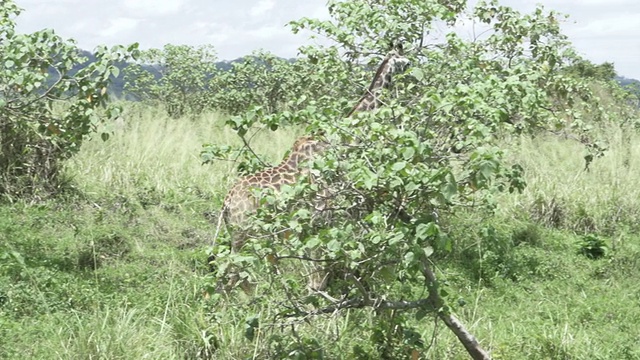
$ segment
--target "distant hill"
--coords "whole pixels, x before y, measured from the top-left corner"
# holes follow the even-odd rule
[[[632,84],[635,84],[640,85],[640,80],[633,79],[631,78],[627,78],[623,76],[616,76],[615,80],[621,85],[624,86]]]
[[[622,86],[634,89],[637,94],[640,95],[640,80],[638,80],[621,76],[616,76],[615,80]]]
[[[626,77],[617,76],[615,80],[622,86],[628,89],[631,93],[635,95],[639,101],[637,103],[639,108],[640,106],[640,81],[635,79],[625,78]]]

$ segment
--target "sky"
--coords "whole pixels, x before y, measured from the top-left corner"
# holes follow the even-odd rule
[[[293,35],[285,23],[304,17],[328,19],[325,0],[122,0],[15,0],[24,11],[17,19],[18,31],[27,33],[50,27],[63,37],[76,39],[80,48],[91,50],[101,44],[109,45],[139,43],[141,48],[160,48],[166,44],[214,45],[220,59],[232,60],[258,49],[264,49],[283,57],[296,57],[298,46],[312,43],[307,34]],[[580,54],[594,63],[613,62],[619,75],[640,80],[640,0],[501,0],[503,4],[524,12],[532,11],[538,2],[546,7],[571,16],[563,25],[563,29]]]

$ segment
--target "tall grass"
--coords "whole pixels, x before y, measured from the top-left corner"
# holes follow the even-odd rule
[[[602,157],[596,158],[586,169],[584,157],[587,153],[585,147],[577,141],[554,136],[520,137],[513,141],[509,151],[511,161],[519,163],[524,167],[527,186],[523,194],[510,194],[502,196],[500,212],[503,216],[525,217],[549,225],[568,229],[581,233],[593,232],[611,234],[626,230],[640,231],[640,189],[637,185],[637,180],[640,176],[640,136],[634,128],[609,125],[599,130],[598,136],[606,140],[608,149]]]
[[[207,113],[194,118],[185,118],[175,119],[168,117],[160,108],[152,108],[137,104],[127,104],[123,119],[113,125],[114,133],[108,141],[93,139],[85,143],[81,152],[67,163],[66,170],[79,186],[81,191],[98,196],[109,194],[137,194],[142,189],[151,189],[162,194],[177,194],[199,192],[219,196],[236,177],[233,170],[234,164],[230,162],[221,162],[210,165],[203,165],[199,155],[204,143],[213,143],[220,145],[241,144],[239,137],[228,127],[224,125],[226,118],[216,113]],[[267,130],[259,132],[252,140],[251,145],[254,150],[274,163],[280,162],[284,153],[293,145],[296,134],[295,130],[286,129],[273,132]]]

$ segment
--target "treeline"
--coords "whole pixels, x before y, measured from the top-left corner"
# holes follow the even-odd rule
[[[172,45],[168,44],[161,49],[152,49],[142,52],[138,60],[125,68],[122,80],[124,95],[130,98],[149,102],[165,108],[168,114],[173,117],[198,114],[205,110],[215,109],[235,116],[253,107],[260,106],[266,114],[273,113],[293,96],[297,96],[310,89],[313,81],[305,78],[310,72],[309,63],[303,60],[297,61],[286,60],[264,51],[257,51],[249,55],[231,62],[222,62],[218,60],[215,50],[212,46],[200,46]]]
[[[629,101],[634,105],[640,108],[640,81],[635,79],[631,79],[619,76],[616,76],[615,80],[631,95]]]
[[[120,70],[120,75],[111,77],[108,89],[109,94],[117,98],[135,101],[140,100],[131,94],[126,94],[124,90],[125,86],[124,70],[133,63],[124,61],[113,64]],[[216,70],[224,72],[233,70],[233,64],[237,63],[241,63],[255,56],[249,55],[230,60],[221,60],[214,63]],[[78,48],[79,55],[87,60],[74,66],[74,71],[78,71],[97,61],[96,57],[92,52]],[[142,68],[152,74],[158,79],[162,76],[162,71],[158,68],[157,64],[141,64]],[[55,77],[55,69],[49,69],[50,76]],[[297,60],[293,58],[288,59],[282,58],[281,59],[292,63]]]
[[[252,70],[271,72],[281,70],[275,64],[289,64],[293,70],[294,65],[299,59],[292,58],[286,59],[267,52],[257,52],[232,60],[220,60],[215,57],[215,50],[208,46],[201,48],[183,45],[167,45],[162,49],[154,49],[146,51],[139,62],[118,62],[114,64],[120,71],[118,76],[112,76],[107,92],[117,98],[134,101],[154,99],[166,103],[171,116],[180,116],[186,112],[186,107],[167,104],[167,98],[160,95],[156,88],[155,93],[149,89],[143,90],[142,86],[150,86],[150,78],[159,84],[165,82],[164,77],[175,73],[177,68],[182,66],[196,72],[211,82],[215,76],[230,77],[235,72],[245,70],[243,75],[255,74]],[[613,80],[631,94],[640,99],[640,80],[625,77],[617,74],[613,63],[607,62],[600,64],[595,64],[587,60],[582,60],[567,69],[573,75],[588,79],[594,79],[607,81]],[[95,55],[88,51],[79,50],[81,56],[87,58],[86,62],[74,66],[75,72],[97,61]],[[246,109],[246,103],[230,107],[219,102],[219,107],[230,112],[236,112],[239,108]],[[202,89],[190,87],[189,91],[196,92],[203,90],[209,94],[217,87],[211,84],[204,84]],[[250,88],[266,84],[249,81],[245,85]],[[179,75],[190,77],[196,74],[184,72]],[[186,104],[196,110],[200,107],[205,108],[208,106],[197,106]],[[203,55],[206,51],[207,58],[198,58],[198,54]],[[282,77],[272,73],[273,79]],[[145,76],[143,81],[138,76]],[[278,91],[271,89],[272,94]],[[203,73],[203,68],[208,70]],[[218,86],[218,90],[223,90]]]

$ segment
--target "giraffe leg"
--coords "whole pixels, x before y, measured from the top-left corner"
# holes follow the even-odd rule
[[[323,266],[316,264],[312,265],[312,270],[308,277],[309,277],[308,284],[309,289],[313,291],[324,291],[327,287],[329,281],[330,275]]]
[[[241,279],[239,270],[236,265],[232,265],[227,267],[226,271],[218,278],[216,286],[216,292],[221,293],[228,293],[237,286],[241,288],[248,294],[252,292],[253,285],[246,279]],[[227,231],[231,238],[231,251],[236,252],[243,246],[246,241],[248,235],[244,230],[227,224]],[[212,262],[216,259],[214,255],[209,255],[210,272],[215,271],[215,267]]]

